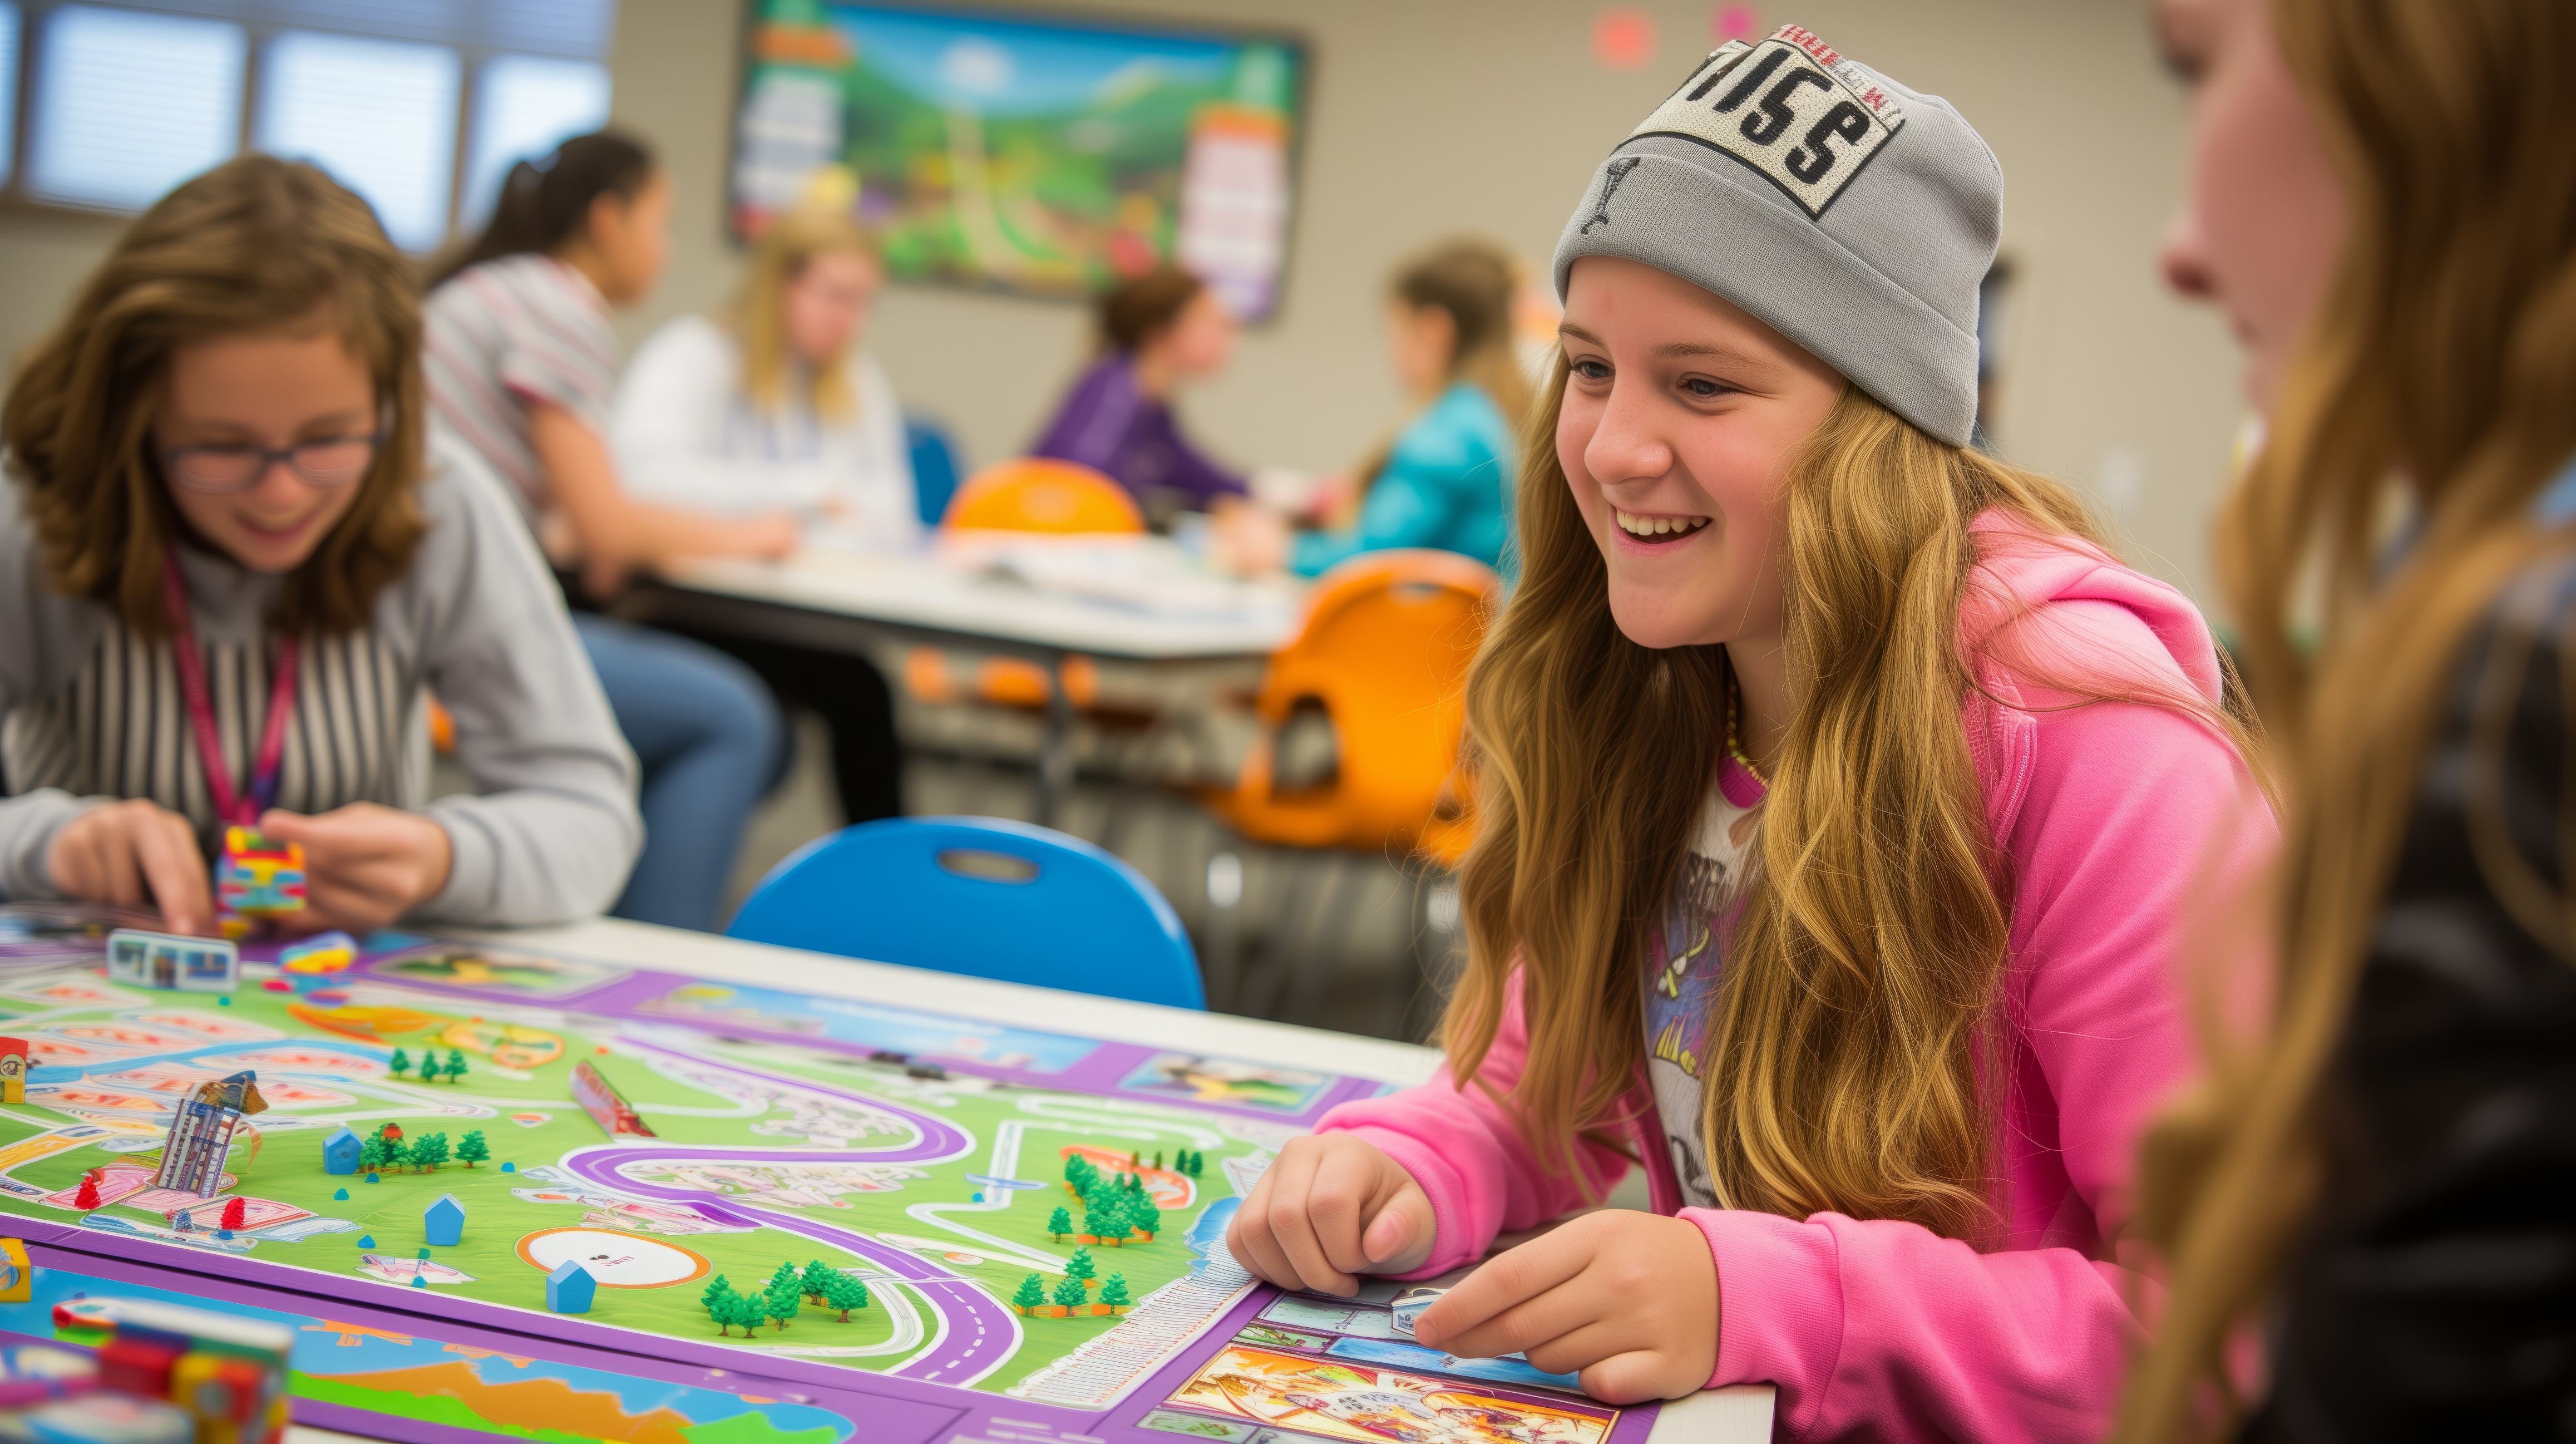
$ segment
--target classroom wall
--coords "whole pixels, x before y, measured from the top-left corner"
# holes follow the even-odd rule
[[[1994,146],[2007,176],[2005,250],[2019,269],[1995,439],[2010,456],[2088,487],[2141,563],[2210,602],[2207,524],[2239,413],[2233,353],[2217,320],[2165,298],[2152,275],[2153,247],[2180,194],[2182,99],[2151,57],[2142,0],[1804,0],[1760,6],[1766,26],[1795,19],[1847,53],[1952,101]],[[1398,418],[1378,331],[1383,277],[1408,252],[1457,230],[1485,231],[1542,262],[1596,163],[1711,43],[1712,4],[1648,3],[1662,35],[1654,61],[1639,71],[1605,71],[1589,55],[1592,5],[1537,0],[1123,0],[1112,6],[1020,0],[1028,8],[1294,30],[1310,41],[1309,119],[1283,311],[1248,337],[1233,373],[1184,403],[1189,423],[1232,462],[1334,469],[1358,459]],[[673,270],[660,295],[626,327],[630,341],[670,314],[711,304],[730,286],[735,256],[720,232],[722,188],[739,60],[741,0],[621,0],[613,67],[616,117],[659,145],[681,189]],[[892,288],[882,303],[874,341],[908,406],[945,419],[978,464],[1013,452],[1033,434],[1088,345],[1083,313],[1073,305],[930,288]],[[0,214],[0,347],[10,352],[35,335],[116,230],[112,222],[20,211]]]

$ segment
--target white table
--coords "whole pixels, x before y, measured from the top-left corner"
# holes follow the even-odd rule
[[[1060,671],[1073,655],[1151,662],[1230,660],[1266,657],[1294,630],[1293,593],[1284,592],[1279,606],[1205,617],[1142,609],[1039,588],[991,571],[972,547],[938,552],[864,553],[808,549],[783,564],[704,558],[671,566],[656,580],[639,585],[619,608],[621,615],[852,653],[886,639],[965,643],[1038,662],[1050,680],[1050,703],[1038,771],[1038,821],[1047,824],[1072,781],[1072,712]],[[1144,557],[1167,562],[1169,543],[1139,537],[1134,543]]]
[[[600,919],[554,928],[483,932],[444,930],[502,945],[690,974],[699,977],[919,1009],[1037,1029],[1159,1047],[1186,1037],[1191,1048],[1242,1059],[1404,1084],[1428,1081],[1441,1056],[1430,1048],[1273,1022],[1152,1005],[824,955],[615,919]],[[1773,1391],[1769,1386],[1737,1386],[1705,1392],[1662,1407],[1648,1444],[1751,1444],[1771,1438]],[[318,1437],[290,1444],[335,1444]]]

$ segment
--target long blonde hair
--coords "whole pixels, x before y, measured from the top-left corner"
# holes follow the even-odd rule
[[[2229,1433],[2240,1408],[2226,1354],[2257,1318],[2328,1174],[2320,1119],[2343,1028],[2417,792],[2419,771],[2468,635],[2524,564],[2567,543],[2527,520],[2531,499],[2576,448],[2576,149],[2566,142],[2553,99],[2576,60],[2576,12],[2556,0],[2275,0],[2276,37],[2336,160],[2350,199],[2348,240],[2318,315],[2280,389],[2267,444],[2230,499],[2221,532],[2221,568],[2242,622],[2255,696],[2273,733],[2293,739],[2292,809],[2270,925],[2279,967],[2269,1029],[2247,1049],[2217,1038],[2211,1078],[2150,1131],[2141,1168],[2139,1230],[2168,1260],[2171,1284],[2154,1345],[2132,1375],[2117,1438],[2156,1442]],[[2419,507],[2417,538],[2402,567],[2383,584],[2376,521],[2400,466]],[[2324,565],[2325,643],[2312,661],[2292,648],[2293,573],[2306,557]],[[2478,861],[2509,902],[2513,859],[2481,850]],[[2564,914],[2523,924],[2566,957]],[[2499,803],[2472,787],[2472,816]]]
[[[1755,883],[1731,938],[1705,1062],[1709,1170],[1721,1205],[1803,1217],[1820,1210],[1918,1222],[1953,1238],[1988,1229],[1995,1097],[1980,1069],[2008,934],[2006,885],[1961,714],[1984,663],[1961,646],[1960,623],[1980,554],[1970,521],[1994,507],[2018,517],[2027,537],[2100,545],[2081,503],[2061,484],[1926,434],[1849,386],[1791,462],[1784,497],[1787,637],[1795,712],[1764,803]],[[1561,358],[1527,436],[1519,505],[1526,560],[1521,587],[1472,669],[1466,705],[1483,810],[1461,881],[1470,960],[1443,1027],[1454,1076],[1472,1078],[1492,1044],[1514,970],[1520,971],[1530,1038],[1529,1062],[1509,1100],[1533,1148],[1553,1171],[1571,1169],[1574,1138],[1607,1132],[1641,1062],[1641,947],[1673,892],[1726,739],[1727,660],[1722,646],[1648,650],[1625,637],[1609,611],[1604,564],[1572,496],[1554,444],[1567,375]]]
[[[874,236],[844,209],[809,205],[780,214],[761,237],[749,260],[741,286],[721,317],[742,344],[744,387],[758,410],[775,415],[791,404],[790,381],[797,364],[789,355],[783,320],[786,289],[816,256],[852,253],[876,262],[879,252]],[[854,415],[857,399],[843,356],[809,365],[807,399],[816,417],[829,422]]]

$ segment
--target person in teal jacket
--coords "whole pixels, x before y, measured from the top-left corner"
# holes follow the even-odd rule
[[[1419,408],[1390,445],[1360,471],[1355,495],[1341,499],[1340,510],[1356,513],[1346,525],[1292,535],[1278,514],[1243,505],[1219,518],[1218,549],[1222,558],[1245,573],[1287,569],[1309,578],[1362,553],[1398,548],[1436,548],[1460,554],[1515,575],[1511,500],[1516,468],[1515,430],[1529,395],[1513,346],[1512,305],[1516,285],[1510,256],[1490,243],[1464,239],[1439,246],[1401,269],[1391,288],[1387,334],[1394,368]]]

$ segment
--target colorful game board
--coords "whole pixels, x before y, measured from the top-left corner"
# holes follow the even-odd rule
[[[0,1304],[0,1333],[50,1337],[55,1311],[151,1297],[286,1321],[299,1331],[291,1393],[299,1422],[420,1444],[474,1437],[651,1444],[1045,1444],[1049,1441],[1416,1441],[1420,1444],[1639,1444],[1655,1411],[1607,1407],[1521,1361],[1453,1360],[1391,1329],[1382,1285],[1355,1301],[1286,1296],[1252,1282],[1221,1246],[1227,1219],[1279,1148],[1337,1103],[1383,1086],[1260,1060],[1218,1058],[418,936],[378,934],[348,970],[322,980],[278,972],[272,947],[246,946],[241,990],[219,998],[110,985],[99,963],[111,915],[58,906],[0,906],[0,1029],[31,1046],[25,1103],[0,1107],[0,1226],[28,1240],[38,1267],[32,1301]],[[207,1083],[249,1070],[264,1102],[213,1200],[152,1185],[172,1107]],[[864,1286],[865,1304],[793,1295],[748,1332],[711,1312],[715,1278],[757,1297],[780,1269],[817,1263]],[[324,1153],[393,1125],[412,1157],[400,1167],[331,1174]],[[1102,1187],[1150,1197],[1153,1233],[1088,1234]],[[596,1281],[587,1313],[549,1313],[547,1275],[570,1261]],[[427,1215],[444,1194],[465,1210],[456,1243],[430,1244]]]

